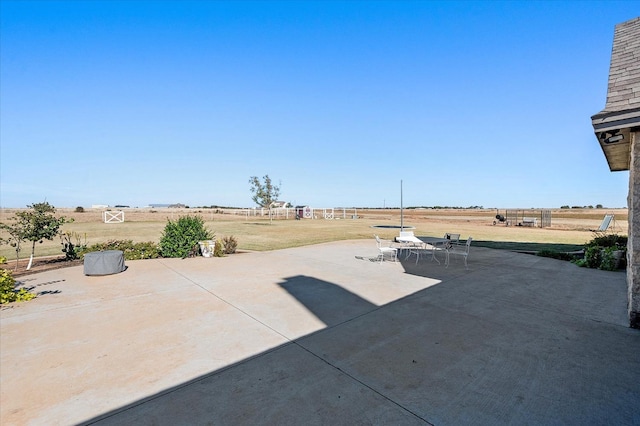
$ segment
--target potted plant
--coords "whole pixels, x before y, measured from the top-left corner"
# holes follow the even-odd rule
[[[214,255],[215,247],[215,241],[211,240],[206,240],[204,241],[199,241],[200,251],[203,257],[211,257]]]
[[[626,250],[628,237],[616,234],[597,234],[585,247],[585,266],[595,268],[606,270],[614,270],[622,268],[626,265]]]

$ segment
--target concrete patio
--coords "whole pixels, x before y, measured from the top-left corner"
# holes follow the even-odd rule
[[[625,273],[585,269],[563,261],[472,246],[468,271],[457,258],[448,269],[426,258],[378,264],[365,259],[377,254],[374,240],[349,241],[267,252],[244,253],[221,258],[164,259],[127,262],[127,271],[116,275],[87,277],[80,266],[26,276],[20,280],[42,296],[30,302],[2,307],[0,314],[0,421],[1,425],[134,424],[175,425],[329,425],[592,424],[640,425],[640,331],[628,328]]]

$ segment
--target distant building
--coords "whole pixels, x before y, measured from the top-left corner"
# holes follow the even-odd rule
[[[296,218],[297,219],[304,219],[302,218],[308,219],[312,218],[313,213],[310,207],[311,206],[303,205],[297,205],[299,206],[295,206]]]
[[[288,202],[284,201],[275,201],[271,203],[271,207],[274,208],[287,208],[289,204]]]

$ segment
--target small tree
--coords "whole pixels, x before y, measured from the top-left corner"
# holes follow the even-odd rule
[[[46,202],[32,204],[28,206],[31,210],[24,211],[16,213],[17,221],[16,225],[23,230],[23,240],[32,241],[32,246],[30,259],[26,270],[31,268],[35,252],[35,246],[36,242],[42,243],[44,239],[51,240],[58,235],[59,228],[65,223],[74,221],[71,219],[55,216],[55,207]]]
[[[280,191],[279,185],[273,185],[269,175],[265,175],[263,178],[264,183],[261,183],[257,176],[251,176],[249,182],[251,186],[250,190],[253,194],[252,199],[259,207],[269,207],[273,202],[277,201]]]
[[[18,221],[16,217],[13,217],[9,219],[15,223],[10,224],[0,223],[0,230],[2,230],[8,234],[8,237],[4,238],[0,237],[0,243],[9,245],[15,248],[16,255],[16,264],[14,269],[17,270],[19,261],[19,254],[22,248],[21,245],[24,240],[25,242],[25,230],[22,223]]]
[[[250,189],[253,195],[252,200],[260,207],[269,207],[269,216],[271,220],[271,209],[273,204],[279,196],[280,192],[280,185],[273,185],[269,175],[265,175],[263,178],[263,183],[261,183],[258,177],[254,176],[250,177],[249,182],[251,186]]]

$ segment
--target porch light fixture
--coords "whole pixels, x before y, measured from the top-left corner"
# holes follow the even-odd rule
[[[603,141],[608,144],[620,141],[624,139],[624,136],[621,134],[617,135],[615,135],[608,138]]]
[[[603,132],[599,135],[601,140],[606,144],[609,144],[613,143],[618,142],[624,139],[624,135],[620,134],[619,135],[619,130],[614,130],[607,132]],[[609,136],[607,138],[607,135],[611,135]]]

